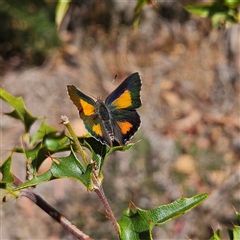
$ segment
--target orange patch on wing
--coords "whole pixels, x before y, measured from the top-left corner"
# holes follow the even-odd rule
[[[83,112],[86,116],[90,116],[90,115],[94,114],[95,110],[95,107],[92,105],[81,99],[79,100],[80,102],[81,107],[82,105]]]
[[[102,136],[102,132],[100,124],[96,124],[98,125],[93,125],[92,129],[94,133],[98,134],[98,135]]]
[[[123,121],[125,122],[118,122],[117,120],[117,124],[118,124],[120,128],[122,133],[125,134],[134,126],[129,122]]]
[[[132,102],[131,99],[131,95],[129,91],[130,90],[126,90],[114,101],[113,101],[112,105],[116,107],[117,108],[126,108],[130,106],[131,106]]]

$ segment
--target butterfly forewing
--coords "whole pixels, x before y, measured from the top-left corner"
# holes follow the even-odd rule
[[[109,107],[111,109],[135,109],[140,107],[141,105],[140,91],[141,89],[141,81],[140,77],[138,73],[133,73],[124,80],[111,94],[107,97],[105,102]]]
[[[76,107],[78,108],[79,112],[81,118],[85,118],[95,114],[96,110],[96,104],[94,100],[80,91],[73,85],[68,85],[67,87],[70,98]]]

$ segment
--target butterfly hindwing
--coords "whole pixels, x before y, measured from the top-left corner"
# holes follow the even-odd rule
[[[103,127],[103,123],[100,118],[95,115],[93,115],[85,119],[84,123],[86,128],[91,135],[102,142],[103,144],[107,144],[110,146],[112,146],[112,141],[104,126]]]
[[[132,137],[136,132],[140,126],[141,122],[140,117],[136,111],[137,110],[130,110],[122,109],[120,110],[114,110],[113,113],[114,117],[112,120],[112,124],[114,133],[114,137],[117,142],[121,145],[125,145]]]
[[[142,85],[140,77],[138,73],[133,73],[124,80],[105,100],[106,106],[107,104],[110,109],[130,109],[128,110],[139,108],[141,105],[141,100],[140,95],[141,85]]]

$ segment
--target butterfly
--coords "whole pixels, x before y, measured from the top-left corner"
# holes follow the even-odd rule
[[[91,135],[102,143],[111,147],[116,144],[122,146],[127,144],[140,127],[141,120],[139,115],[136,110],[138,108],[142,105],[140,94],[142,83],[138,72],[136,72],[127,77],[113,92],[109,94],[105,101],[98,99],[96,101],[82,92],[73,85],[68,85],[67,87],[70,98],[79,111],[79,114],[84,123],[86,128]]]

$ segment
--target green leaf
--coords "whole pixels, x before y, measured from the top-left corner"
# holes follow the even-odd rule
[[[137,1],[134,11],[134,16],[133,25],[135,30],[137,30],[139,22],[140,14],[142,10],[142,8],[146,5],[150,4],[153,1],[151,0],[137,0]]]
[[[10,155],[4,162],[0,167],[0,171],[2,174],[2,178],[0,182],[1,183],[12,183],[14,182],[14,178],[11,172],[11,164],[12,156]]]
[[[215,232],[214,232],[213,236],[208,240],[220,240],[221,238],[220,234],[220,230],[219,229]]]
[[[126,151],[130,149],[135,145],[134,143],[130,143],[125,146],[114,145],[111,149],[108,145],[103,144],[99,141],[97,140],[89,134],[87,134],[83,137],[79,137],[78,139],[81,145],[87,148],[91,151],[92,155],[92,160],[96,162],[99,169],[101,170],[105,160],[109,154],[110,154],[115,151]]]
[[[60,25],[69,7],[69,5],[71,1],[72,0],[67,0],[61,1],[63,0],[58,0],[58,3],[56,9],[56,14],[55,21],[58,29]]]
[[[92,155],[92,160],[95,161],[98,168],[101,169],[104,161],[110,148],[107,145],[103,144],[88,134],[83,137],[79,138],[78,139],[81,145],[89,149]]]
[[[228,230],[229,237],[231,240],[240,239],[240,225],[239,227],[240,223],[240,215],[235,209],[237,220],[237,224],[239,225],[234,225],[233,223],[233,229],[228,228],[227,230]]]
[[[151,0],[137,0],[136,6],[134,10],[135,14],[140,13],[143,7],[146,5],[151,3]]]
[[[127,208],[123,213],[120,220],[118,222],[120,229],[120,236],[121,240],[138,240],[143,239],[139,237],[142,232],[145,233],[145,231],[144,230],[139,232],[135,230],[137,224],[138,222],[141,229],[141,224],[139,220],[141,220],[138,213],[134,213],[132,209],[131,208]],[[145,237],[147,238],[145,239],[151,239],[150,236],[150,232],[148,232]]]
[[[240,226],[236,226],[236,224],[233,229],[233,239],[237,239],[235,240],[240,239]]]
[[[25,188],[35,186],[51,180],[53,180],[61,178],[72,178],[83,183],[89,190],[92,190],[91,182],[92,176],[93,163],[88,165],[86,170],[83,169],[83,167],[72,151],[69,156],[60,158],[56,158],[53,160],[51,168],[46,172],[38,176],[34,175],[32,179],[28,181],[27,181],[13,189],[15,191]]]
[[[213,27],[215,27],[221,24],[225,24],[231,26],[232,23],[237,23],[239,14],[238,15],[238,10],[237,10],[240,5],[240,0],[235,1],[231,0],[216,0],[212,2],[202,3],[205,5],[187,5],[183,7],[189,12],[193,14],[195,14],[201,17],[210,17]]]
[[[15,152],[22,153],[24,153],[26,158],[28,162],[32,162],[30,164],[33,171],[33,174],[37,174],[36,173],[43,162],[51,153],[46,146],[43,146],[42,143],[38,143],[34,148],[27,150],[26,150],[22,148],[17,148],[11,149]]]
[[[143,210],[139,208],[136,208],[136,212],[129,208],[125,210],[120,220],[119,219],[120,233],[121,239],[125,240],[130,239],[152,239],[151,230],[152,232],[153,227],[164,223],[185,213],[193,208],[199,204],[208,197],[209,193],[203,193],[205,194],[200,194],[190,198],[181,198],[167,205],[160,206],[150,210]]]
[[[239,227],[240,225],[240,216],[239,212],[236,212],[237,220]]]
[[[55,178],[61,178],[70,177],[75,179],[79,181],[84,183],[85,186],[88,186],[90,180],[89,178],[91,177],[89,173],[91,173],[89,171],[85,171],[79,160],[77,158],[73,151],[71,151],[70,155],[66,157],[58,158],[57,157],[55,162],[54,160],[51,168],[50,170]]]
[[[235,8],[239,7],[240,3],[240,0],[225,0],[225,4],[229,7],[231,8]]]
[[[10,113],[7,113],[7,115],[20,120],[24,123],[25,128],[25,132],[29,132],[31,126],[38,118],[32,116],[27,110],[24,103],[22,98],[21,97],[17,98],[13,96],[6,91],[2,88],[0,88],[0,98],[9,103],[14,109],[14,111]]]
[[[51,133],[44,136],[42,144],[47,147],[50,153],[54,153],[63,151],[70,150],[69,145],[70,147],[70,142],[68,138],[66,137],[64,133],[54,132],[56,133]]]
[[[210,12],[210,7],[208,6],[201,6],[191,5],[187,5],[183,7],[185,8],[184,9],[188,11],[189,13],[194,14],[201,17],[208,17]]]
[[[31,141],[31,145],[35,144],[38,141],[43,139],[45,135],[47,135],[53,133],[57,133],[57,130],[54,128],[46,124],[45,120],[43,120],[41,125],[38,130],[34,136]]]
[[[25,182],[19,185],[13,189],[13,191],[17,191],[22,189],[35,186],[41,184],[45,182],[49,182],[47,181],[54,179],[50,170],[48,170],[48,171],[38,176],[35,175],[32,179]]]
[[[50,154],[53,154],[59,152],[66,151],[70,150],[70,142],[69,138],[66,137],[64,133],[60,133],[54,128],[48,125],[47,125],[44,120],[41,125],[31,142],[33,146],[36,142],[38,142],[37,144],[30,149],[24,150],[26,149],[20,148],[14,148],[13,151],[17,152],[24,153],[27,160],[31,162],[32,169],[34,174],[36,173],[43,162]]]
[[[113,146],[113,147],[109,149],[108,154],[108,155],[113,152],[116,151],[126,151],[131,149],[136,143],[128,143],[127,145],[121,146]]]
[[[223,24],[225,21],[227,17],[227,14],[223,12],[218,12],[214,14],[213,15],[211,18],[212,26],[215,27],[219,25],[219,24]]]
[[[65,136],[64,132],[60,133],[54,128],[46,124],[45,119],[34,136],[31,141],[31,145],[33,145],[37,142],[40,141],[44,144],[43,145],[47,147],[49,151],[53,152],[57,152],[67,150],[69,150],[69,139]]]
[[[181,198],[177,200],[170,204],[162,206],[149,210],[144,210],[137,208],[138,211],[141,216],[142,217],[146,219],[150,222],[155,225],[158,224],[162,224],[185,213],[202,202],[202,201],[206,199],[209,194],[207,193],[203,193],[205,194],[200,194],[190,198]]]

